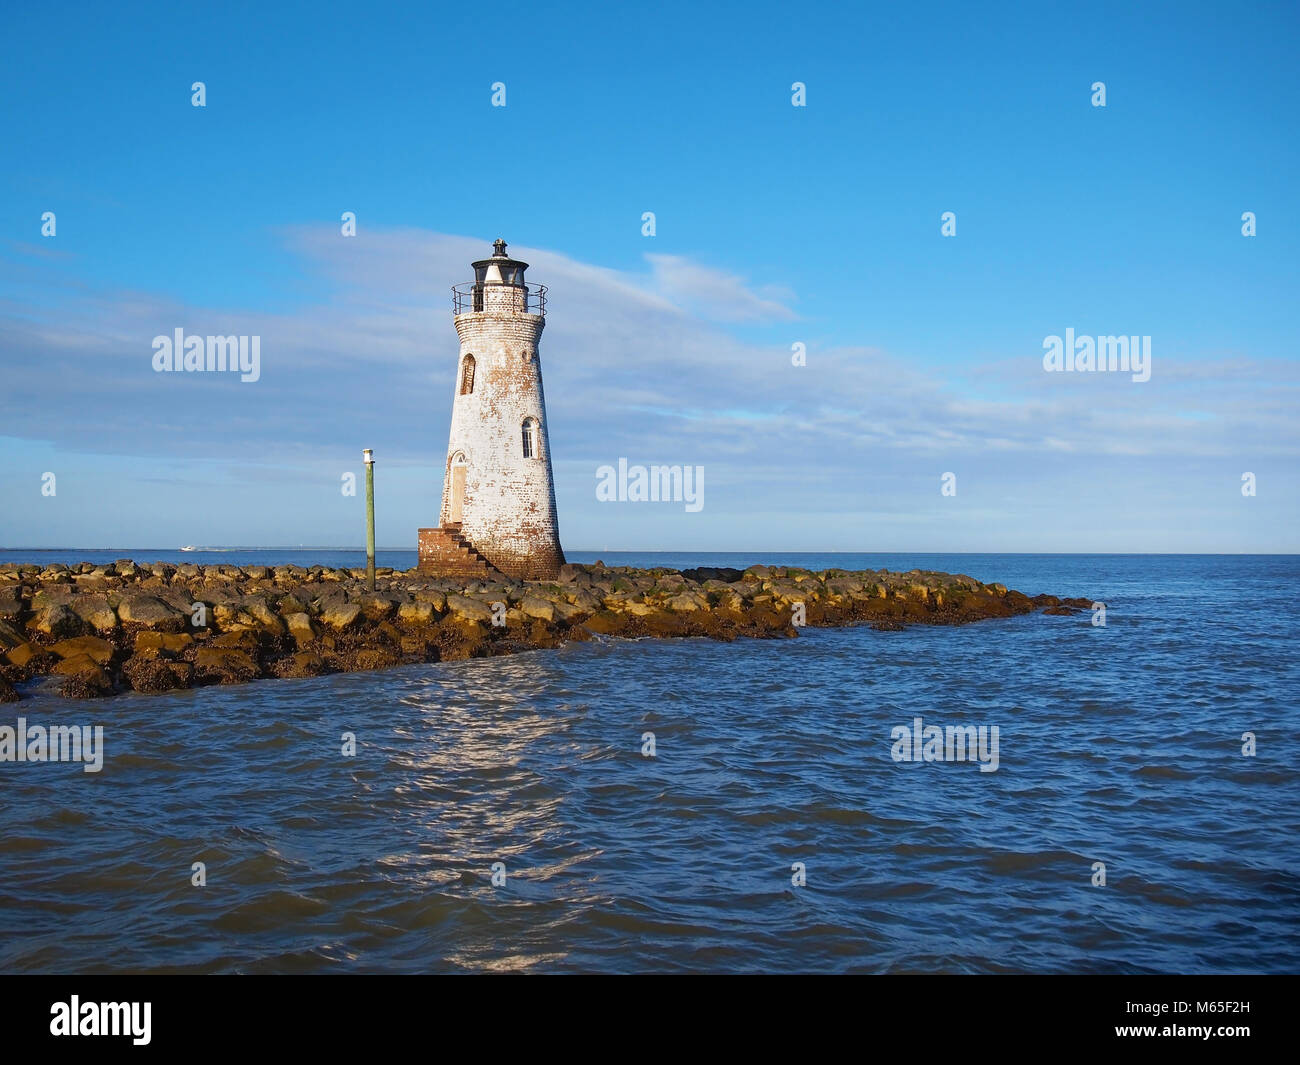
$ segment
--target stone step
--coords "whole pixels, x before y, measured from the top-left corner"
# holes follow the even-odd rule
[[[496,570],[461,533],[459,525],[419,530],[419,554],[418,567],[421,572],[433,575],[486,577],[495,574]]]

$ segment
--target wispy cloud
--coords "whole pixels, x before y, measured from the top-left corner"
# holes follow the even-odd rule
[[[653,254],[645,256],[651,266],[654,285],[670,302],[706,319],[738,323],[784,321],[796,320],[797,316],[787,305],[793,298],[793,293],[777,286],[767,286],[755,291],[740,277],[693,262],[681,256]]]
[[[579,262],[554,251],[511,246],[551,290],[542,350],[552,446],[562,497],[588,499],[590,470],[615,458],[707,464],[713,491],[731,490],[737,506],[810,512],[867,506],[884,515],[897,500],[894,478],[930,477],[959,463],[984,465],[987,478],[1012,488],[1065,461],[1087,479],[1101,459],[1128,461],[1292,458],[1300,453],[1300,429],[1294,417],[1300,374],[1295,367],[1238,356],[1157,362],[1150,382],[1138,385],[1121,374],[1045,374],[1036,351],[999,360],[973,360],[959,372],[919,365],[870,346],[809,349],[806,367],[791,366],[788,331],[792,298],[751,290],[739,280],[676,256],[651,256],[651,276]],[[370,231],[348,240],[327,229],[293,228],[278,237],[302,263],[311,299],[281,313],[188,305],[148,292],[95,289],[58,267],[31,260],[33,282],[49,299],[40,307],[0,303],[3,434],[82,453],[167,459],[166,479],[182,477],[184,462],[334,469],[362,445],[376,447],[387,465],[412,467],[436,499],[444,454],[457,345],[450,319],[449,287],[466,279],[469,261],[484,254],[484,240],[412,230]],[[255,385],[210,374],[160,374],[151,370],[152,338],[180,327],[192,334],[261,335],[262,377]],[[771,323],[771,346],[733,336],[723,322]]]

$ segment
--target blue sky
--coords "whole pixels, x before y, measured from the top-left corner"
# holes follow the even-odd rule
[[[365,445],[378,451],[378,542],[410,547],[416,526],[436,523],[456,349],[447,289],[502,235],[552,293],[542,356],[563,541],[571,548],[744,550],[1295,551],[1300,524],[1297,222],[1300,16],[1293,5],[827,5],[209,5],[124,5],[19,5],[7,17],[12,48],[0,75],[5,164],[0,179],[0,546],[361,543],[361,501],[338,490]],[[176,330],[262,336],[261,381],[153,373],[151,339]],[[1043,372],[1043,338],[1065,332],[1152,336],[1153,379]],[[596,467],[618,461],[703,465],[705,508],[596,501]],[[340,235],[341,212],[357,212],[358,236]],[[956,212],[957,236],[940,236],[941,212]],[[1255,211],[1259,235],[1242,237],[1241,212]],[[207,107],[190,106],[192,82],[206,83]],[[807,107],[791,107],[792,82],[807,84]],[[1106,82],[1107,107],[1091,106],[1092,82]],[[1242,497],[1241,473],[1256,474],[1258,495]],[[957,495],[940,495],[942,473],[957,474]],[[807,366],[790,365],[793,342],[807,345]],[[56,236],[40,235],[44,211],[57,214]],[[490,106],[496,81],[506,83],[507,107]],[[642,212],[656,213],[656,236],[641,235]],[[41,495],[42,473],[56,473],[57,495]]]

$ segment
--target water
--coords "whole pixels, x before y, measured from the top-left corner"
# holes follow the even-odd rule
[[[954,628],[807,630],[797,641],[601,641],[511,657],[77,704],[44,693],[0,709],[0,722],[103,723],[107,764],[97,776],[74,765],[0,765],[0,971],[806,971],[1283,972],[1300,966],[1300,799],[1295,776],[1299,557],[1291,556],[801,556],[802,564],[943,568],[1020,588],[1103,599],[1108,621],[1036,615]],[[972,764],[895,764],[889,731],[920,714],[929,723],[999,725],[1000,768],[986,774]],[[607,555],[605,562],[725,565],[748,557]],[[340,756],[342,732],[357,733],[357,757]],[[190,886],[195,861],[206,862],[207,887]],[[655,733],[656,758],[641,756],[642,733]],[[1240,754],[1245,731],[1257,735],[1257,757]],[[1095,861],[1106,863],[1107,886],[1091,887]],[[806,863],[806,886],[791,886],[794,862]],[[491,886],[492,863],[505,863],[505,886]]]

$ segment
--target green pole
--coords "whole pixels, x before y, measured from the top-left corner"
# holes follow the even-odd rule
[[[366,542],[367,564],[367,589],[371,592],[375,591],[375,533],[374,510],[374,486],[373,469],[374,465],[373,450],[364,448],[363,454],[366,467],[366,515],[367,525]]]

